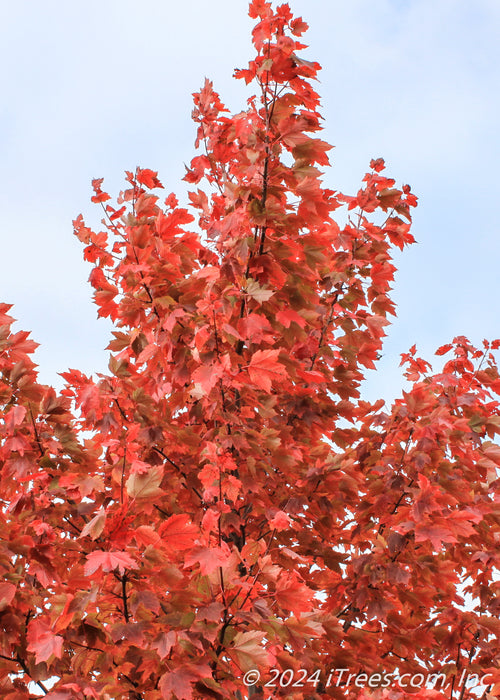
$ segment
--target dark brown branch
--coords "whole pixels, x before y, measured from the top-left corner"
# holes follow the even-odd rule
[[[125,421],[128,421],[128,419],[126,415],[120,405],[117,399],[115,397],[114,401],[122,417]]]
[[[36,683],[44,693],[46,696],[49,691],[41,681],[33,679],[25,662],[18,654],[16,660],[24,671],[24,673]]]
[[[202,501],[204,500],[201,494],[198,489],[193,486],[188,485],[186,476],[180,467],[169,457],[159,448],[155,446],[152,449],[159,454],[169,463],[177,470],[182,477],[184,481],[186,488],[190,488],[198,497]]]
[[[122,592],[121,596],[123,603],[123,612],[126,623],[130,622],[129,621],[129,616],[127,596],[126,588],[127,578],[126,574],[123,574],[121,578],[121,586]]]
[[[68,517],[64,516],[63,519],[66,522],[78,533],[80,534],[81,533],[81,529],[77,527],[74,523],[70,521]]]

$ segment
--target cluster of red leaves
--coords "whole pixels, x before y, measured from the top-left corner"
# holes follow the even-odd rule
[[[403,359],[412,388],[388,411],[360,400],[359,389],[366,368],[374,368],[391,313],[392,249],[411,243],[410,222],[416,196],[384,174],[383,159],[373,160],[358,193],[349,197],[322,187],[320,166],[328,165],[329,145],[320,139],[319,99],[311,85],[320,66],[298,57],[305,25],[283,5],[273,12],[270,3],[254,0],[250,6],[257,57],[236,76],[259,87],[246,110],[231,117],[208,81],[195,97],[194,119],[205,154],[194,157],[185,179],[196,187],[189,196],[198,221],[170,195],[162,203],[153,191],[162,187],[155,172],[143,168],[127,174],[127,187],[114,207],[96,179],[93,200],[104,208],[103,230],[95,233],[78,216],[74,232],[84,244],[99,314],[115,321],[108,375],[93,379],[71,369],[61,395],[38,383],[30,354],[36,345],[23,333],[11,334],[8,307],[0,307],[0,497],[0,693],[7,700],[25,700],[44,693],[48,700],[140,698],[144,700],[248,697],[241,674],[256,667],[266,680],[272,668],[323,672],[317,685],[305,689],[262,688],[251,694],[265,698],[406,697],[403,689],[372,690],[324,685],[328,669],[345,668],[366,673],[444,671],[452,691],[467,699],[471,691],[451,685],[464,669],[499,680],[500,584],[496,578],[500,560],[499,449],[493,438],[500,432],[500,380],[492,352],[498,344],[477,351],[463,336],[437,352],[450,356],[437,376],[412,350]],[[347,209],[347,223],[341,227],[332,216],[339,207]],[[412,697],[444,697],[424,689]]]

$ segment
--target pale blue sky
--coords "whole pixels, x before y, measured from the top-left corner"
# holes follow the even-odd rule
[[[2,274],[0,280],[0,300],[15,304],[13,314],[41,345],[37,355],[42,381],[58,384],[57,372],[74,366],[88,373],[106,370],[109,324],[97,319],[87,279],[91,268],[82,261],[82,247],[72,234],[72,219],[81,212],[90,223],[99,221],[99,209],[90,203],[92,177],[103,177],[111,194],[122,189],[123,171],[138,166],[156,169],[166,188],[182,194],[184,166],[194,154],[194,126],[190,119],[192,94],[208,76],[232,111],[243,110],[249,89],[231,77],[234,67],[244,67],[252,53],[246,0],[191,0],[183,3],[154,0],[90,0],[65,3],[55,0],[38,3],[22,1],[2,7],[0,37],[2,99],[0,106],[0,181]],[[496,207],[498,196],[497,169],[499,161],[500,3],[494,0],[290,0],[290,7],[310,24],[307,55],[323,65],[319,90],[323,98],[324,138],[335,146],[324,184],[349,194],[356,191],[371,157],[383,156],[398,184],[409,183],[420,200],[412,230],[419,243],[397,258],[398,272],[394,295],[398,305],[398,318],[391,328],[378,374],[369,378],[368,395],[390,397],[400,392],[399,355],[415,342],[428,360],[437,346],[462,333],[479,344],[483,337],[500,337],[499,291],[500,229]]]

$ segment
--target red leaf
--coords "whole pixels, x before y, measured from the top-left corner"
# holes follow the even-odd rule
[[[179,700],[192,700],[193,696],[193,683],[197,681],[196,675],[186,668],[181,668],[161,675],[159,686],[162,696],[166,700],[171,700],[174,696]]]
[[[366,319],[366,324],[370,333],[373,338],[378,338],[384,335],[383,327],[389,324],[389,321],[383,317],[378,315],[369,315]]]
[[[203,665],[191,666],[183,665],[176,669],[163,674],[160,679],[159,686],[162,696],[166,700],[171,700],[174,696],[179,700],[192,700],[193,696],[193,684],[201,679],[212,677],[212,671],[208,665]]]
[[[450,343],[445,345],[441,346],[436,350],[435,354],[439,356],[445,354],[450,351],[453,347]]]
[[[166,657],[176,642],[176,632],[172,631],[167,632],[162,632],[155,640],[152,644],[152,647],[157,650],[160,660]]]
[[[174,549],[185,550],[191,548],[200,533],[199,528],[190,521],[189,515],[185,514],[177,514],[169,517],[160,527],[159,532],[161,539]]]
[[[29,622],[27,635],[28,645],[27,650],[35,653],[35,661],[37,664],[48,660],[53,656],[57,658],[61,658],[62,652],[63,637],[53,633],[47,623],[42,620],[34,619]]]
[[[162,539],[157,531],[150,526],[143,525],[136,528],[134,532],[134,537],[137,543],[146,546],[152,546],[160,549],[162,543]]]
[[[376,159],[372,159],[370,162],[370,168],[374,169],[377,173],[378,172],[382,171],[385,167],[385,163],[383,158],[378,158]]]
[[[200,546],[193,549],[185,558],[185,568],[198,563],[200,566],[200,572],[204,575],[209,575],[217,568],[225,564],[230,554],[230,550],[226,543],[223,542],[220,547],[204,547]]]
[[[253,355],[248,370],[252,383],[259,388],[270,393],[273,382],[287,375],[285,367],[277,360],[280,350],[258,350]]]
[[[94,540],[98,538],[101,534],[104,528],[106,520],[106,514],[104,508],[101,508],[95,516],[85,525],[80,534],[80,537],[90,536]]]
[[[110,199],[109,195],[101,190],[101,186],[103,181],[103,177],[98,179],[92,179],[92,186],[94,190],[95,195],[91,197],[91,201],[95,203],[99,203],[104,202]]]
[[[149,189],[156,188],[163,188],[163,186],[157,177],[158,173],[149,169],[142,169],[138,168],[136,172],[136,178],[138,182],[144,185]]]
[[[13,600],[16,592],[16,586],[13,584],[5,582],[0,583],[0,611],[4,610]]]
[[[228,651],[231,656],[242,672],[244,672],[267,665],[269,656],[263,645],[263,641],[265,637],[265,633],[256,630],[247,632],[238,632],[234,638],[232,646]]]
[[[26,407],[17,405],[12,407],[11,407],[5,416],[5,423],[9,431],[9,432],[13,432],[16,426],[21,424],[26,414]]]
[[[138,565],[126,552],[118,551],[95,551],[87,555],[87,561],[84,567],[84,572],[86,576],[90,576],[100,568],[105,572],[110,572],[117,568],[120,574],[123,574],[126,569],[137,569]]]
[[[269,526],[273,529],[280,531],[284,530],[288,530],[290,528],[291,522],[289,517],[286,513],[282,511],[278,511],[274,516],[269,522]]]
[[[224,372],[223,366],[220,363],[216,362],[209,365],[202,365],[195,370],[192,375],[192,379],[194,384],[194,390],[197,391],[197,397],[199,398],[208,394],[216,385]]]
[[[279,605],[297,615],[311,610],[314,595],[314,591],[311,590],[301,582],[295,574],[283,574],[278,580],[276,587],[275,597]]]
[[[289,328],[292,322],[296,323],[302,328],[304,328],[306,324],[306,319],[291,308],[286,308],[281,310],[276,314],[276,318],[285,328]]]
[[[128,495],[135,499],[148,499],[160,496],[165,492],[160,488],[163,478],[164,469],[162,465],[149,466],[146,470],[134,471],[125,482]]]

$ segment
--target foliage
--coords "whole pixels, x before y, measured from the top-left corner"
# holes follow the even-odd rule
[[[74,229],[93,268],[90,277],[100,315],[115,322],[108,374],[92,378],[70,369],[63,392],[39,384],[31,354],[36,346],[24,332],[12,333],[8,305],[0,308],[1,379],[0,684],[2,699],[23,700],[43,694],[50,700],[94,698],[242,698],[405,697],[472,697],[462,673],[489,673],[490,687],[499,681],[499,514],[498,493],[500,380],[493,354],[499,342],[476,349],[462,336],[437,352],[448,357],[438,375],[412,350],[402,358],[411,387],[390,409],[361,400],[359,390],[367,368],[374,369],[394,304],[390,299],[393,249],[414,242],[409,229],[416,196],[384,174],[384,160],[374,159],[358,193],[349,197],[322,187],[320,167],[327,166],[329,145],[320,139],[319,98],[312,86],[320,66],[299,57],[305,22],[293,18],[286,4],[274,10],[264,0],[253,0],[255,59],[235,76],[259,88],[243,112],[231,116],[208,80],[194,99],[197,142],[205,150],[193,159],[184,179],[192,185],[189,211],[171,194],[161,203],[157,173],[139,168],[126,176],[127,186],[115,205],[96,179],[92,199],[104,209],[103,230],[94,233],[79,216]],[[448,690],[385,689],[328,681],[330,670],[344,668],[368,674],[444,672]],[[261,672],[261,683],[246,690],[242,675],[255,668]]]

